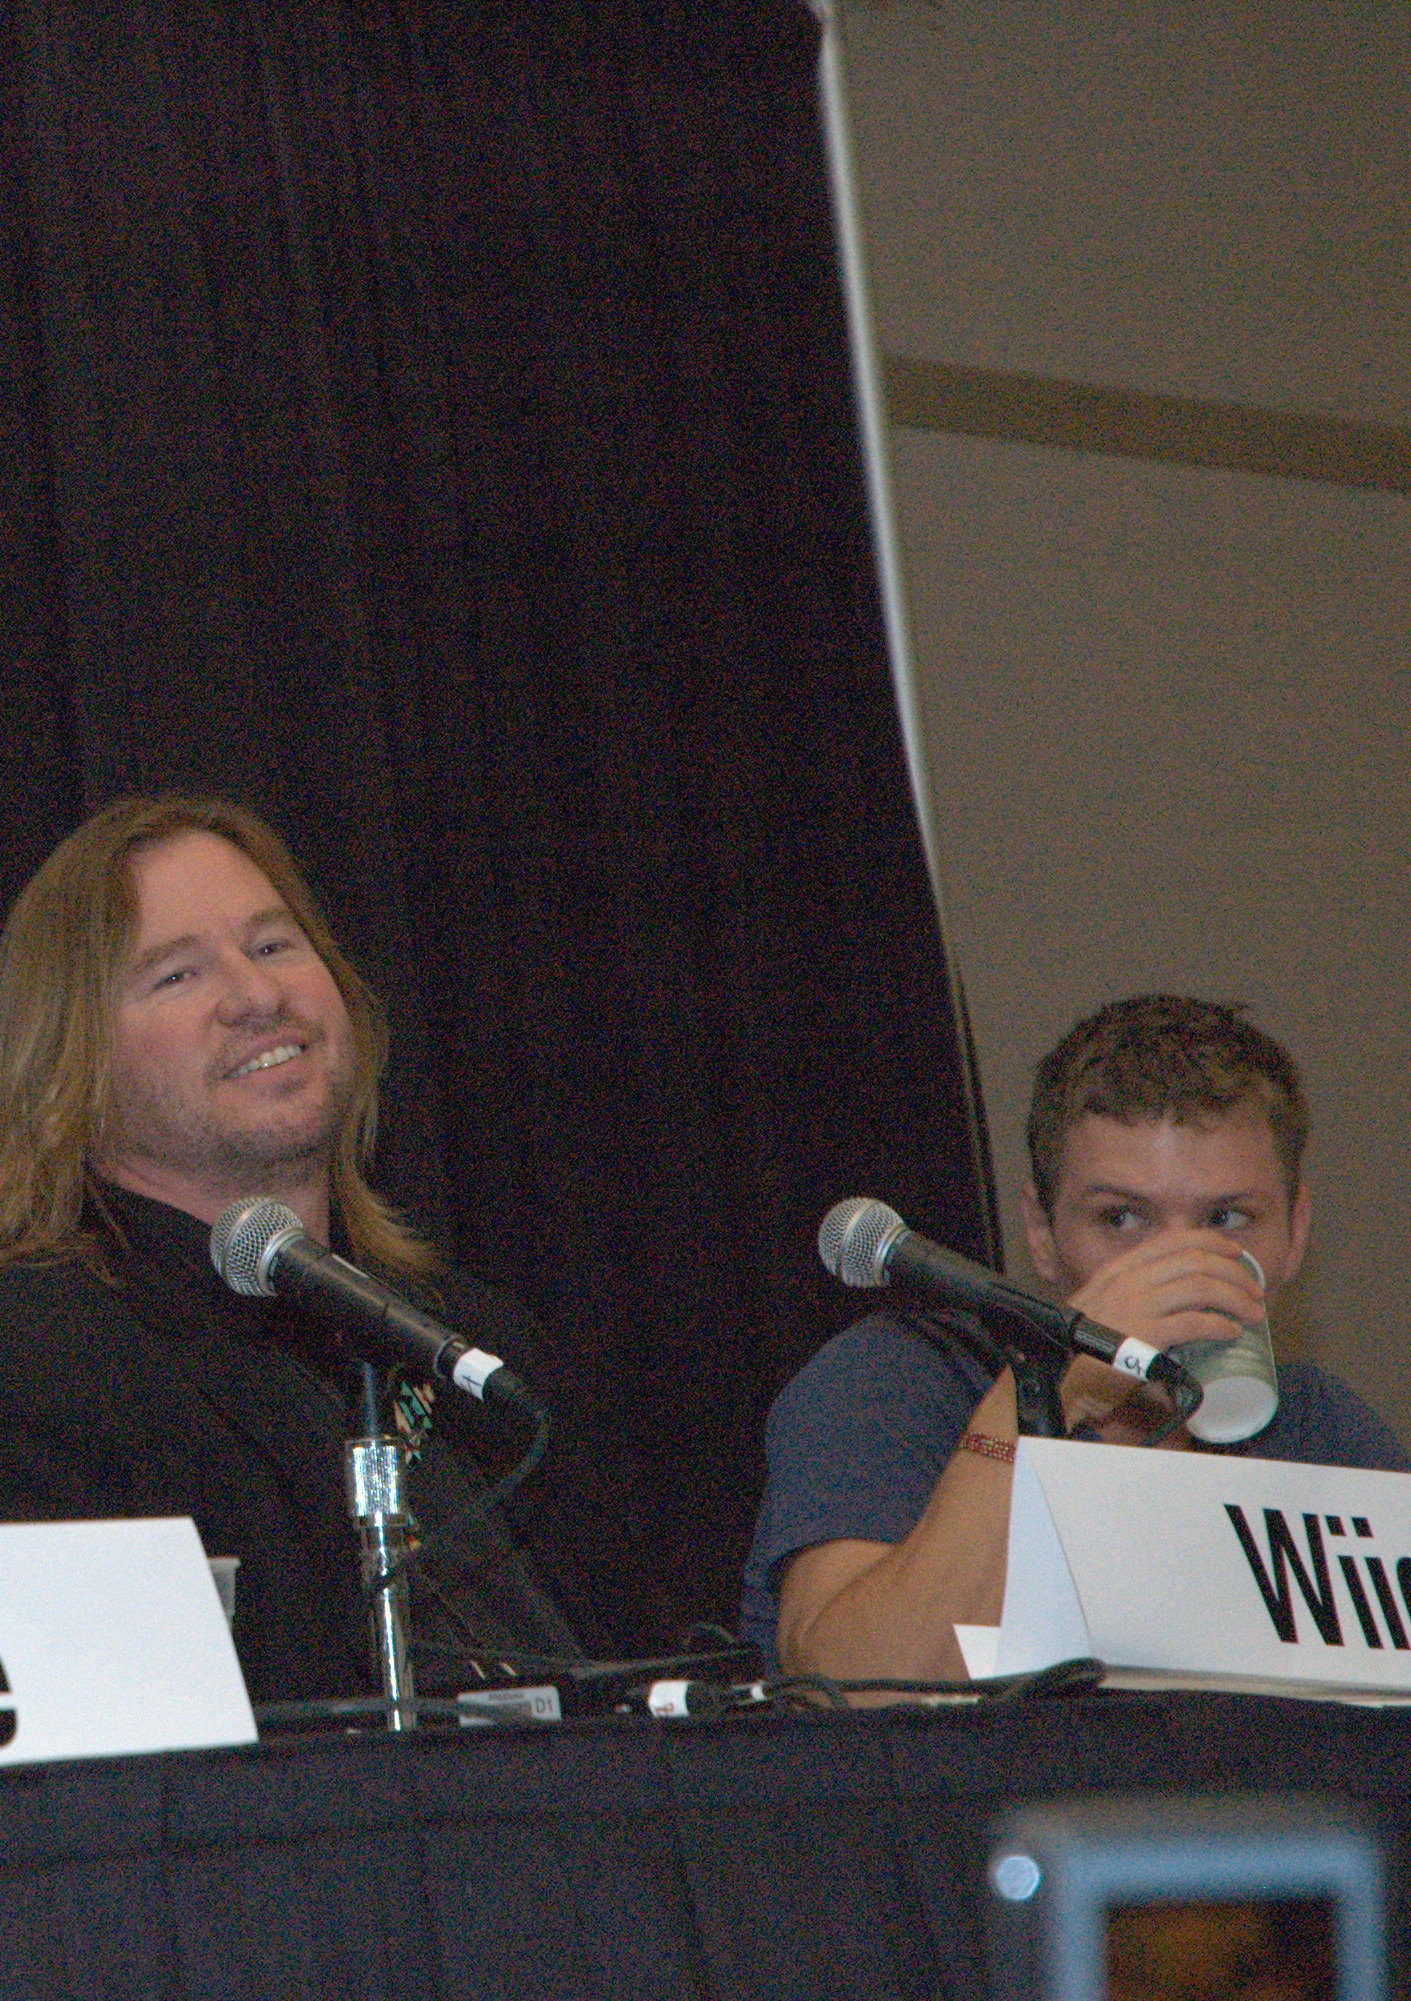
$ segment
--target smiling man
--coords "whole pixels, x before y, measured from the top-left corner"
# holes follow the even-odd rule
[[[274,1195],[297,1212],[307,1231],[415,1296],[465,1336],[533,1376],[537,1330],[511,1299],[445,1267],[378,1197],[366,1179],[386,1037],[378,1004],[336,943],[282,842],[255,816],[222,802],[170,797],[117,801],[57,848],[19,896],[0,940],[0,1519],[62,1519],[191,1514],[210,1555],[239,1557],[234,1636],[254,1699],[352,1694],[376,1689],[360,1590],[357,1540],[343,1501],[342,1448],[359,1382],[331,1329],[278,1300],[244,1300],[227,1289],[210,1264],[209,1225],[237,1197]],[[538,1491],[515,1532],[498,1511],[477,1508],[475,1491],[516,1455],[461,1398],[440,1400],[394,1375],[384,1397],[412,1442],[412,1505],[436,1541],[435,1558],[414,1572],[411,1626],[422,1692],[473,1680],[464,1656],[577,1653],[576,1638],[541,1581],[540,1564],[575,1563]]]
[[[211,1222],[230,1201],[256,1188],[285,1200],[319,1241],[328,1241],[331,1168],[335,1143],[352,1105],[357,1066],[351,1020],[336,980],[299,923],[250,855],[213,831],[195,827],[131,851],[129,864],[137,922],[120,970],[112,1016],[107,1117],[92,1162],[101,1178]]]
[[[1264,1317],[1300,1266],[1310,1227],[1310,1197],[1301,1172],[1309,1121],[1297,1069],[1285,1051],[1232,1009],[1180,997],[1142,996],[1109,1006],[1076,1026],[1039,1065],[1028,1128],[1032,1176],[1023,1193],[1029,1255],[1039,1275],[1085,1316],[1162,1349],[1193,1341],[1231,1340]],[[963,1677],[954,1624],[997,1624],[1002,1608],[1016,1410],[1011,1372],[988,1373],[962,1341],[946,1338],[946,1315],[902,1306],[872,1315],[826,1345],[776,1401],[768,1431],[769,1478],[746,1576],[744,1623],[747,1636],[776,1647],[786,1669],[847,1679]],[[1341,1382],[1309,1364],[1281,1364],[1279,1408],[1264,1432],[1227,1450],[1293,1461],[1406,1470],[1401,1445]],[[1083,1356],[1070,1363],[1060,1388],[1069,1433],[1107,1445],[1139,1445],[1165,1430],[1170,1412],[1112,1369]],[[1182,1428],[1164,1439],[1165,1449],[1194,1450],[1197,1442]],[[1262,1287],[1239,1253],[1251,1252],[1265,1276]]]

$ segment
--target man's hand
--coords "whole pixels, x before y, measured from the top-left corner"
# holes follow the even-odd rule
[[[1230,1341],[1265,1317],[1264,1290],[1242,1259],[1237,1244],[1216,1230],[1166,1232],[1146,1239],[1106,1263],[1067,1303],[1088,1318],[1160,1350],[1190,1342]],[[1162,1393],[1133,1387],[1128,1379],[1094,1359],[1078,1356],[1066,1371],[1061,1390],[1066,1429],[1088,1423],[1110,1443],[1137,1443],[1170,1416]]]

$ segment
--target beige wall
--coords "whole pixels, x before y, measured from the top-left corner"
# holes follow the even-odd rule
[[[856,7],[845,16],[850,98],[879,337],[886,356],[993,377],[983,435],[958,435],[941,419],[894,430],[893,467],[950,940],[972,1007],[1012,1271],[1026,1270],[1015,1217],[1023,1110],[1034,1059],[1077,1016],[1108,996],[1157,987],[1246,1000],[1304,1064],[1316,1119],[1317,1250],[1299,1294],[1290,1342],[1337,1367],[1411,1438],[1411,1136],[1407,848],[1411,819],[1411,499],[1403,489],[1411,411],[1411,11],[1400,5],[1006,6],[963,4]],[[1140,422],[1141,397],[1241,405],[1272,414],[1276,462],[1327,465],[1318,480],[1232,470],[1200,409],[1201,451],[1168,450],[1171,427]],[[1110,391],[1118,451],[1049,449],[1012,395],[1014,377]]]

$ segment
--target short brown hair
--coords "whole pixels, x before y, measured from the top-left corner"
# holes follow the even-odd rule
[[[1040,1204],[1051,1220],[1067,1136],[1086,1115],[1095,1114],[1127,1123],[1168,1118],[1184,1124],[1222,1116],[1251,1101],[1266,1112],[1291,1201],[1297,1192],[1310,1123],[1298,1068],[1286,1050],[1244,1018],[1245,1007],[1159,994],[1135,996],[1106,1006],[1077,1024],[1038,1065],[1026,1133],[1033,1180]]]
[[[378,1080],[387,1054],[382,1007],[341,950],[282,839],[251,811],[222,800],[173,794],[119,799],[103,808],[59,845],[20,892],[0,936],[0,1261],[78,1255],[101,1271],[105,1266],[104,1246],[91,1216],[104,1213],[100,1184],[91,1165],[109,1117],[111,1040],[117,985],[138,916],[132,854],[190,831],[213,833],[244,853],[270,882],[327,968],[349,1013],[354,1045],[354,1094],[336,1141],[332,1173],[334,1205],[356,1254],[385,1267],[415,1273],[431,1263],[429,1248],[407,1230],[366,1181],[376,1129]]]

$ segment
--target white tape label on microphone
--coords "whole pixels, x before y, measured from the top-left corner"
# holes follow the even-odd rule
[[[452,1373],[452,1380],[455,1386],[483,1401],[486,1382],[503,1364],[500,1358],[477,1348],[469,1348],[457,1358]]]
[[[691,1684],[687,1679],[656,1680],[651,1684],[647,1694],[647,1709],[652,1715],[662,1717],[684,1717],[690,1714],[689,1692]]]
[[[1132,1338],[1126,1338],[1120,1344],[1111,1360],[1110,1366],[1134,1378],[1144,1380],[1148,1377],[1151,1368],[1161,1352],[1142,1341]]]

